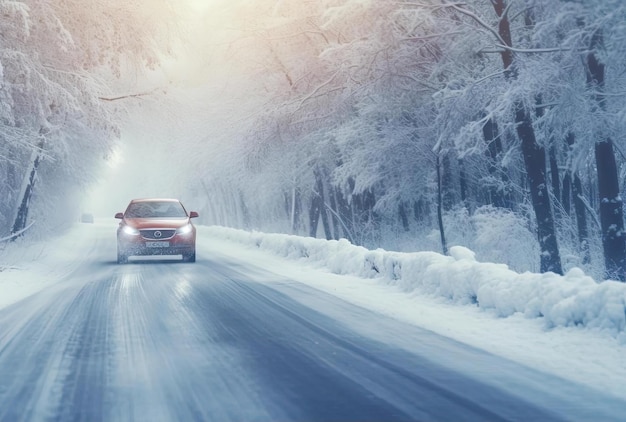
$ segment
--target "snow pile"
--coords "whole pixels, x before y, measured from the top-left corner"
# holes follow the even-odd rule
[[[250,246],[293,260],[301,260],[326,268],[334,273],[377,279],[384,283],[397,286],[406,292],[414,292],[444,297],[457,304],[472,305],[495,312],[499,317],[507,317],[519,312],[528,318],[543,318],[548,327],[563,326],[577,326],[606,329],[615,337],[626,338],[626,284],[613,281],[598,283],[575,267],[563,276],[552,273],[539,274],[530,272],[518,273],[503,264],[477,262],[472,251],[460,246],[451,247],[450,257],[433,252],[399,253],[378,249],[373,251],[354,245],[344,239],[337,241],[278,234],[251,232],[213,226],[208,229],[211,236]]]

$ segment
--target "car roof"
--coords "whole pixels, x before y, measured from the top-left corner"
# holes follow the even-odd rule
[[[181,202],[177,199],[169,198],[137,198],[139,199],[135,199],[131,200],[131,203],[144,202],[157,202],[155,201],[164,202]]]

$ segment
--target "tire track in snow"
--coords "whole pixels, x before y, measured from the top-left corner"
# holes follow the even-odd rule
[[[168,263],[132,264],[122,267],[122,274],[116,300],[112,309],[114,323],[115,367],[112,386],[114,393],[111,415],[113,420],[159,420],[184,421],[272,420],[258,392],[258,387],[246,372],[241,371],[242,366],[237,351],[217,342],[216,321],[206,321],[203,310],[198,314],[192,305],[198,301],[197,281],[198,273],[188,269],[196,267],[192,264]],[[203,308],[212,304],[204,296],[201,300]],[[223,292],[221,286],[213,297],[217,300]],[[203,284],[211,285],[210,278],[202,277]]]
[[[96,422],[109,419],[106,412],[111,399],[108,389],[111,379],[112,352],[110,335],[111,323],[108,310],[114,300],[114,289],[110,289],[113,283],[106,279],[91,283],[81,289],[68,308],[68,314],[72,314],[73,319],[71,333],[64,347],[60,374],[55,384],[60,391],[56,414],[58,420],[76,420]]]
[[[102,372],[104,367],[103,362],[107,355],[105,345],[94,341],[106,324],[103,309],[106,305],[98,293],[101,283],[95,282],[78,289],[68,288],[47,298],[47,305],[41,305],[41,294],[25,300],[0,313],[0,324],[15,325],[15,329],[9,330],[0,344],[0,420],[14,421],[25,420],[42,420],[59,417],[65,421],[71,415],[71,420],[101,420],[102,387],[106,381]],[[86,383],[94,387],[85,390]],[[73,409],[82,409],[77,414]]]

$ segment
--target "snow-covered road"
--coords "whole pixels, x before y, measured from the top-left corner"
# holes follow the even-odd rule
[[[47,287],[0,310],[0,421],[78,420],[91,421],[296,421],[379,421],[422,420],[426,421],[565,420],[621,420],[626,403],[590,388],[547,374],[425,330],[384,316],[247,262],[207,237],[199,238],[198,261],[194,264],[165,260],[136,261],[122,266],[115,264],[114,225],[82,225],[70,240],[60,241],[53,265],[39,273]]]

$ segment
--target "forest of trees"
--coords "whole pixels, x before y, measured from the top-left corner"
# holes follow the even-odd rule
[[[104,2],[87,0],[23,1],[0,1],[0,139],[0,228],[0,237],[23,231],[34,218],[52,230],[69,219],[75,219],[79,195],[96,177],[119,136],[120,124],[123,120],[123,109],[110,104],[122,75],[136,74],[139,69],[156,68],[170,45],[170,34],[176,31],[169,21],[176,13],[167,0],[115,0]]]
[[[230,147],[219,158],[210,153],[201,157],[204,189],[212,198],[208,205],[216,223],[252,229],[281,231],[330,239],[342,237],[369,247],[389,246],[398,238],[425,239],[405,243],[410,247],[446,249],[446,244],[465,244],[478,252],[480,258],[513,264],[517,269],[560,272],[579,265],[599,275],[621,280],[626,277],[621,190],[623,181],[626,111],[626,5],[617,0],[577,1],[537,0],[424,0],[399,2],[375,0],[324,0],[299,3],[275,1],[243,2],[230,9],[233,35],[218,53],[231,67],[239,82],[217,106],[233,110],[228,126],[221,124],[216,134]],[[234,104],[256,104],[238,114]]]
[[[310,0],[297,3],[277,0],[220,1],[206,11],[203,28],[193,48],[197,61],[193,84],[170,91],[170,96],[194,109],[192,131],[177,139],[189,148],[172,150],[171,159],[185,163],[176,176],[191,188],[183,196],[196,198],[205,223],[334,239],[343,238],[368,247],[446,251],[449,245],[461,244],[475,250],[479,259],[506,263],[518,270],[563,272],[577,265],[596,277],[626,280],[626,248],[622,196],[626,173],[626,4],[621,0],[406,0]],[[171,33],[166,1],[119,1],[118,7],[72,7],[70,0],[56,2],[56,10],[38,10],[36,2],[1,2],[2,24],[0,107],[1,127],[0,171],[7,176],[0,193],[9,200],[0,204],[0,227],[13,227],[32,170],[39,171],[40,190],[52,191],[60,178],[73,179],[105,157],[117,130],[115,113],[103,98],[103,74],[120,75],[119,66],[157,66]],[[45,207],[64,198],[58,195],[40,195]],[[139,36],[127,28],[143,18],[153,25],[142,24]],[[188,112],[165,120],[192,118]],[[163,14],[149,15],[155,6]],[[193,160],[184,157],[194,150]]]

